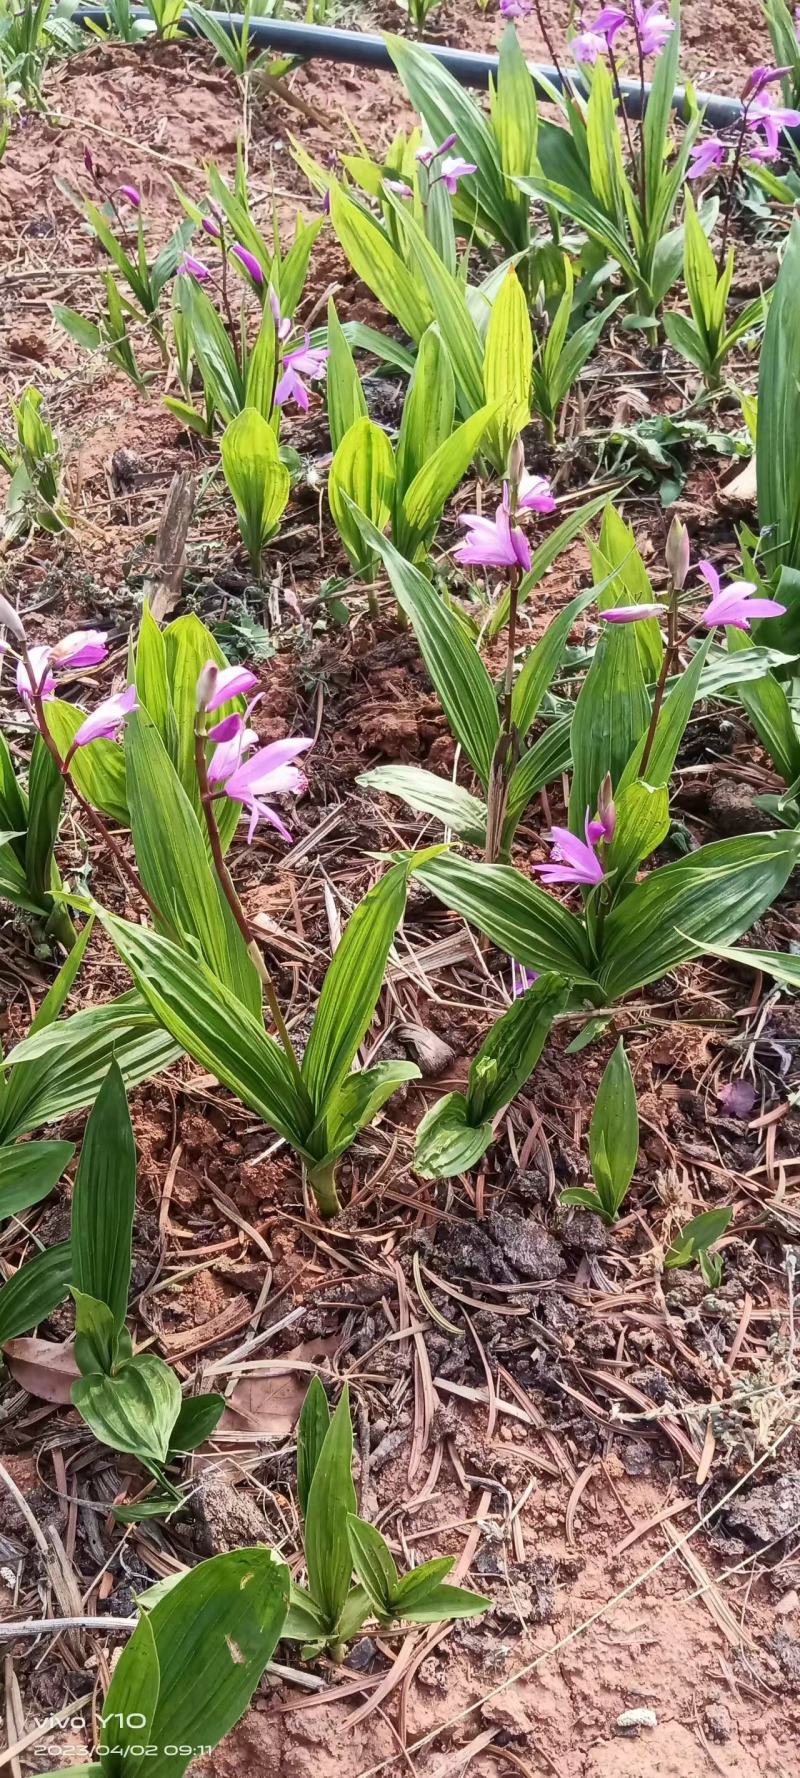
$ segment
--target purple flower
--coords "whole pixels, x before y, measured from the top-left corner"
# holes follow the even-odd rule
[[[184,254],[177,268],[177,275],[189,275],[199,282],[207,282],[211,275],[209,268],[201,261],[189,253]]]
[[[526,573],[531,567],[530,549],[524,533],[511,525],[508,502],[508,490],[506,484],[502,501],[493,520],[484,515],[471,513],[461,515],[459,522],[468,529],[467,539],[453,552],[454,559],[462,563],[490,567],[521,567]]]
[[[757,142],[750,150],[753,159],[769,160],[777,158],[780,151],[780,133],[782,129],[789,129],[800,126],[800,111],[791,108],[771,105],[767,99],[756,99],[748,111],[748,120],[754,131],[763,130],[764,143]]]
[[[327,187],[323,196],[322,209],[324,216],[330,216],[331,200],[331,196],[330,187]]]
[[[387,189],[404,198],[413,198],[413,189],[405,181],[389,178],[384,178],[384,184]]]
[[[519,480],[517,498],[517,509],[546,513],[554,511],[556,504],[551,492],[549,481],[545,477],[530,475],[524,471]]]
[[[635,27],[642,54],[646,56],[659,53],[675,28],[674,20],[664,15],[662,8],[662,0],[653,0],[649,6],[642,5],[641,0],[634,0]]]
[[[456,195],[458,180],[472,174],[477,171],[476,163],[470,163],[459,157],[447,157],[442,162],[440,178],[446,189],[452,195]]]
[[[595,20],[588,24],[573,38],[571,46],[575,60],[579,63],[594,64],[600,54],[604,54],[612,45],[617,32],[627,24],[627,14],[623,9],[613,6],[607,6],[602,9]]]
[[[93,713],[87,716],[74,735],[70,752],[100,738],[113,739],[132,712],[139,708],[135,686],[130,685],[120,693],[113,695],[99,704]]]
[[[604,622],[621,623],[630,623],[663,617],[664,609],[659,603],[643,603],[638,605],[609,607],[599,611],[598,615]]]
[[[55,680],[50,668],[51,650],[45,646],[33,645],[28,652],[32,676],[28,671],[24,661],[19,658],[16,670],[16,687],[18,695],[25,701],[29,701],[35,693],[44,701],[52,697],[55,690]]]
[[[742,93],[743,102],[758,95],[769,85],[780,80],[791,71],[789,65],[778,67],[759,65],[754,68],[749,75]]]
[[[264,276],[262,268],[257,258],[247,249],[238,242],[231,245],[231,254],[235,256],[245,268],[254,282],[259,286],[263,284]]]
[[[106,658],[108,651],[105,633],[95,630],[72,632],[54,646],[51,652],[52,663],[57,666],[81,668],[97,665]]]
[[[257,684],[257,676],[244,666],[236,665],[220,668],[212,661],[207,661],[199,674],[196,689],[196,710],[211,713],[237,696],[245,694]]]
[[[511,990],[513,999],[520,998],[539,978],[539,973],[519,963],[516,959],[511,958]]]
[[[268,293],[268,298],[274,322],[277,340],[282,341],[287,338],[291,331],[292,324],[290,318],[282,316],[279,298],[274,288],[270,285]]]
[[[689,157],[691,164],[686,175],[690,179],[701,178],[713,171],[719,170],[725,163],[728,151],[726,145],[719,137],[711,136],[696,144],[691,148]]]
[[[247,709],[245,717],[235,713],[223,719],[209,731],[208,738],[217,743],[208,767],[208,784],[224,784],[240,766],[244,754],[257,745],[259,737],[255,731],[247,727],[247,718],[253,705]]]
[[[533,0],[499,0],[499,9],[502,17],[507,20],[514,20],[528,17],[533,9]]]
[[[304,413],[308,411],[309,404],[308,393],[303,378],[313,379],[322,375],[329,352],[328,348],[311,348],[310,335],[306,331],[303,345],[283,355],[283,374],[276,387],[274,399],[276,406],[284,406],[291,398]]]
[[[308,784],[304,774],[290,762],[313,746],[313,738],[289,737],[264,747],[237,768],[224,782],[225,793],[233,800],[243,803],[249,812],[248,845],[252,840],[258,821],[263,820],[274,827],[287,842],[291,844],[291,836],[277,813],[263,801],[263,797],[286,793],[301,794]]]
[[[550,862],[533,867],[545,883],[579,884],[592,886],[602,881],[604,876],[603,868],[596,855],[590,832],[589,810],[587,808],[585,819],[585,842],[566,829],[554,826],[547,837],[553,848]]]
[[[221,235],[221,231],[219,223],[215,217],[211,215],[206,215],[202,217],[201,225],[203,230],[212,238],[219,239]]]
[[[444,154],[457,143],[457,133],[450,133],[436,148],[424,147],[417,150],[415,158],[425,166],[430,166],[433,160]]]
[[[698,562],[698,569],[710,588],[713,596],[700,621],[708,628],[723,625],[747,631],[752,618],[763,618],[782,615],[787,608],[774,600],[757,596],[757,588],[751,583],[742,580],[733,582],[722,590],[719,573],[708,560]]]
[[[126,199],[134,208],[138,209],[141,204],[141,195],[137,188],[132,185],[124,184],[119,187],[120,195]]]

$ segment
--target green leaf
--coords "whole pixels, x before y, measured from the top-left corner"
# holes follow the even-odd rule
[[[0,1347],[10,1340],[30,1332],[66,1299],[72,1274],[71,1245],[67,1242],[40,1252],[22,1264],[10,1279],[0,1287]]]
[[[329,1633],[335,1633],[348,1592],[352,1570],[352,1560],[347,1532],[348,1515],[356,1513],[357,1506],[352,1477],[352,1430],[348,1388],[345,1383],[339,1403],[332,1419],[310,1483],[306,1510],[304,1545],[309,1588],[313,1598],[324,1610]]]
[[[615,786],[637,743],[646,731],[650,715],[650,702],[643,678],[634,625],[607,626],[598,643],[593,661],[579,694],[572,721],[571,740],[573,775],[569,807],[569,822],[572,833],[583,834],[586,809],[592,815],[596,809],[599,789],[607,772]]]
[[[514,1097],[529,1078],[539,1059],[555,1015],[563,1009],[567,996],[567,985],[557,974],[545,973],[511,1004],[507,1011],[493,1024],[470,1067],[466,1098],[470,1121],[493,1120]]]
[[[778,275],[763,342],[759,367],[757,448],[756,453],[759,526],[771,532],[771,562],[800,570],[800,419],[798,415],[798,386],[800,382],[800,219],[794,218]],[[770,637],[780,646],[787,618],[770,619]]]
[[[430,326],[422,337],[404,403],[396,452],[395,522],[404,496],[432,456],[451,436],[455,406],[455,383],[450,359],[437,326]]]
[[[535,87],[514,26],[508,23],[500,39],[498,75],[496,91],[490,90],[492,128],[497,142],[502,169],[507,177],[506,194],[508,202],[521,210],[525,201],[509,182],[514,176],[531,174],[535,171],[538,130],[538,115]],[[523,213],[523,228],[527,218]]]
[[[317,1115],[323,1114],[348,1071],[373,1016],[383,982],[389,950],[406,905],[409,866],[406,861],[389,869],[356,907],[335,950],[324,981],[302,1065],[302,1077]]]
[[[216,308],[200,285],[190,277],[183,277],[176,281],[176,301],[179,312],[184,318],[194,357],[205,387],[211,396],[214,408],[228,421],[233,420],[245,404],[245,394],[242,374],[227,330]]]
[[[136,1193],[136,1153],[124,1084],[118,1063],[112,1062],[87,1123],[73,1194],[71,1227],[73,1262],[73,1282],[79,1291],[109,1306],[117,1330],[123,1325],[127,1311],[131,1264],[131,1245]]]
[[[393,529],[395,541],[402,553],[410,557],[422,555],[430,545],[446,500],[461,480],[485,434],[493,409],[487,406],[480,409],[461,424],[433,453],[414,478],[405,495]]]
[[[144,884],[166,923],[180,936],[196,942],[207,965],[233,991],[253,1015],[260,1009],[260,987],[255,967],[211,865],[198,818],[154,723],[143,709],[134,712],[126,725],[125,745],[131,826],[137,863]]]
[[[135,666],[135,682],[138,700],[153,722],[173,763],[177,764],[179,739],[177,721],[172,699],[165,634],[153,617],[148,600],[144,601],[136,643]]]
[[[71,1400],[98,1439],[113,1449],[139,1457],[145,1464],[158,1467],[166,1462],[173,1430],[182,1405],[180,1384],[172,1368],[154,1354],[146,1353],[129,1359],[118,1367],[112,1377],[97,1372],[84,1375],[72,1385]]]
[[[278,376],[276,329],[270,302],[266,301],[263,309],[260,328],[252,349],[247,359],[244,414],[255,412],[268,424],[272,416]],[[255,462],[266,452],[266,471],[261,474],[266,487],[274,482],[274,458],[269,452],[257,428],[252,427],[240,440],[237,448],[246,461],[244,481],[253,478]],[[225,466],[224,436],[220,446],[223,453],[223,469],[235,498],[236,494]],[[269,523],[269,529],[273,528],[283,509],[285,498],[274,522]]]
[[[614,1220],[628,1189],[637,1163],[639,1148],[639,1119],[634,1082],[622,1039],[620,1039],[605,1069],[598,1092],[589,1128],[589,1149],[592,1172],[605,1217]]]
[[[360,379],[348,341],[339,322],[332,296],[328,301],[327,318],[327,335],[329,354],[327,362],[326,396],[331,443],[334,453],[350,428],[358,420],[367,417],[367,407]]]
[[[98,326],[78,311],[55,302],[51,307],[52,318],[85,350],[94,351],[101,349],[103,342],[102,332]]]
[[[360,524],[358,514],[362,514],[381,533],[391,516],[395,469],[392,447],[385,432],[366,417],[356,421],[342,440],[331,463],[328,480],[328,498],[332,516],[353,566],[360,571],[370,570],[374,560],[374,551],[365,547],[365,529]],[[350,502],[359,510],[354,515]]]
[[[152,1013],[139,993],[132,993],[97,1007],[88,1007],[69,1018],[32,1033],[12,1050],[6,1058],[6,1067],[15,1069],[2,1110],[2,1132],[5,1139],[32,1131],[44,1123],[54,1122],[92,1103],[114,1057],[117,1061],[129,1086],[167,1067],[181,1053],[173,1040],[157,1027]],[[16,1091],[18,1076],[22,1086]]]
[[[582,923],[558,901],[511,866],[475,863],[447,853],[417,868],[417,880],[447,906],[456,911],[490,937],[505,953],[527,967],[541,971],[552,970],[577,983],[595,987],[589,943]]]
[[[347,1516],[347,1530],[352,1566],[378,1616],[389,1617],[393,1616],[393,1602],[399,1579],[397,1568],[385,1540],[377,1529],[354,1514]]]
[[[183,1398],[179,1413],[172,1429],[169,1442],[169,1458],[194,1451],[213,1434],[221,1418],[226,1406],[225,1398],[216,1392]]]
[[[289,473],[280,458],[277,438],[273,429],[256,407],[248,406],[227,426],[220,443],[223,472],[236,506],[241,534],[256,576],[260,576],[263,547],[275,529],[287,503],[290,486]]]
[[[599,611],[618,605],[650,604],[654,599],[654,591],[631,526],[622,517],[613,503],[609,502],[605,509],[598,547],[591,550],[592,564]],[[637,623],[634,628],[643,674],[648,682],[657,680],[663,661],[664,648],[659,619],[654,617]]]
[[[788,786],[800,776],[800,730],[795,726],[790,705],[782,684],[768,671],[756,681],[736,684],[736,697],[746,710],[753,727],[769,755],[776,770]],[[727,650],[732,655],[755,651],[755,646],[750,636],[738,629],[726,628]]]
[[[389,765],[360,774],[356,781],[360,785],[400,798],[416,811],[431,815],[465,839],[480,847],[485,844],[486,805],[461,786],[415,766]]]
[[[662,195],[663,167],[668,146],[673,94],[678,81],[678,70],[680,51],[680,16],[677,8],[671,8],[673,28],[657,58],[642,126],[643,152],[646,176],[647,212],[652,216]]]
[[[102,1755],[100,1769],[111,1778],[131,1778],[144,1764],[143,1758],[127,1750],[137,1743],[146,1747],[150,1742],[161,1682],[160,1668],[153,1629],[149,1618],[145,1616],[139,1622],[115,1668],[104,1704],[101,1735],[103,1744],[111,1743],[114,1750]],[[137,1725],[135,1736],[128,1725],[131,1719]]]
[[[291,1582],[289,1609],[281,1635],[289,1640],[311,1643],[318,1643],[323,1647],[326,1640],[327,1622],[324,1611],[312,1598],[310,1593],[300,1585]]]
[[[499,404],[499,410],[488,431],[490,449],[497,469],[504,471],[512,442],[529,422],[533,348],[531,327],[526,296],[515,269],[512,265],[507,272],[492,307],[486,338],[484,357],[484,387],[487,404]]]
[[[106,1303],[72,1286],[71,1291],[76,1308],[75,1359],[79,1370],[84,1376],[99,1372],[110,1376],[116,1361],[118,1343],[114,1315]]]
[[[465,1095],[457,1090],[437,1099],[425,1114],[417,1127],[414,1154],[414,1171],[423,1179],[448,1178],[468,1172],[484,1155],[492,1140],[492,1121],[475,1122],[470,1120]]]
[[[528,653],[513,690],[511,717],[521,737],[525,737],[539,712],[544,697],[561,664],[569,634],[577,618],[597,596],[596,589],[592,587],[574,598],[552,619],[544,633]]]
[[[374,1118],[387,1100],[401,1085],[420,1076],[420,1069],[411,1062],[387,1061],[350,1073],[339,1088],[334,1092],[308,1138],[308,1148],[315,1157],[315,1167],[321,1168],[334,1161],[351,1145],[359,1131]]]
[[[687,317],[677,312],[668,312],[663,315],[663,324],[670,345],[704,374],[711,375],[713,370],[713,363],[706,346],[694,322]]]
[[[330,1424],[331,1416],[326,1394],[319,1376],[313,1375],[306,1394],[297,1427],[297,1492],[301,1513],[305,1518],[310,1487]]]
[[[0,1218],[16,1215],[32,1207],[48,1195],[62,1175],[74,1152],[74,1144],[66,1141],[42,1141],[0,1146]]]
[[[25,852],[25,872],[28,888],[33,898],[42,906],[47,905],[48,892],[53,885],[53,851],[58,831],[65,790],[64,781],[41,737],[37,735],[34,741],[29,772],[27,828]]]
[[[423,1598],[413,1605],[404,1604],[401,1614],[404,1618],[419,1624],[431,1624],[475,1615],[488,1609],[492,1603],[489,1599],[459,1587],[446,1584],[441,1584],[427,1592]]]
[[[330,187],[330,213],[332,226],[341,247],[354,271],[413,340],[418,341],[435,317],[433,307],[424,283],[410,271],[373,217],[350,199],[335,184]]]
[[[408,250],[420,282],[427,290],[433,313],[452,363],[458,396],[458,404],[463,416],[468,417],[484,405],[483,345],[469,308],[461,281],[449,271],[419,225],[415,221],[408,206],[398,200],[398,214]]]
[[[678,675],[675,684],[664,700],[656,725],[653,743],[647,765],[647,781],[653,787],[664,787],[668,786],[678,752],[695,701],[699,694],[701,680],[712,640],[710,634],[694,655],[688,667]],[[647,737],[643,734],[633,751],[616,786],[617,797],[638,778]]]
[[[567,718],[553,724],[521,755],[509,782],[502,836],[502,851],[507,853],[518,825],[534,795],[571,765],[571,719]]]
[[[731,943],[746,932],[781,892],[800,856],[800,832],[740,836],[710,844],[671,864],[654,871],[611,910],[604,929],[599,977],[607,1000],[614,1000],[659,978],[699,951]],[[431,866],[421,873],[423,881]]]
[[[175,764],[183,787],[200,822],[205,841],[205,822],[202,814],[196,770],[194,730],[197,679],[203,666],[210,660],[223,669],[229,664],[214,636],[195,613],[178,618],[168,625],[163,633],[168,683],[176,730]],[[241,807],[233,799],[223,798],[217,803],[217,819],[223,851],[228,849],[238,822]],[[244,714],[245,698],[240,696],[226,702],[214,712],[216,722],[233,713]],[[226,921],[231,924],[226,902],[222,908]],[[231,947],[236,951],[236,938],[231,935]]]
[[[606,859],[606,872],[610,876],[614,873],[614,894],[618,892],[619,886],[654,852],[669,830],[669,795],[666,786],[654,786],[637,779],[623,789],[614,802],[616,813],[616,826]]]
[[[365,527],[366,536],[381,556],[400,608],[412,623],[426,667],[438,695],[454,737],[466,751],[485,788],[488,784],[500,726],[496,695],[490,677],[459,618],[434,590],[430,582],[372,527]]]
[[[733,1217],[732,1207],[725,1206],[701,1213],[684,1225],[667,1251],[664,1261],[665,1267],[670,1269],[687,1265],[704,1253],[725,1233]]]
[[[753,970],[763,972],[792,988],[800,989],[800,956],[771,951],[714,944],[708,944],[703,947],[708,953]]]
[[[600,494],[572,512],[546,537],[533,553],[530,572],[524,576],[519,588],[518,601],[519,606],[525,603],[559,555],[607,504],[607,494]],[[500,598],[486,629],[487,639],[492,640],[507,624],[509,613],[509,596],[507,588]]]
[[[103,1762],[105,1778],[181,1778],[195,1752],[205,1747],[214,1748],[244,1712],[273,1653],[286,1616],[289,1594],[289,1571],[272,1551],[258,1547],[225,1553],[200,1564],[177,1582],[141,1621],[117,1665],[103,1711],[107,1722],[126,1711],[131,1689],[125,1669],[135,1643],[146,1625],[155,1643],[160,1676],[157,1705],[151,1719],[146,1744],[157,1748],[155,1756],[128,1754],[121,1770]],[[141,1732],[136,1730],[136,1743],[142,1744]]]

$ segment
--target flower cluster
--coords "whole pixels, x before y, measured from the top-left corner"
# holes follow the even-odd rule
[[[754,619],[784,615],[786,607],[776,600],[759,596],[757,587],[746,580],[736,580],[723,589],[719,573],[710,561],[704,559],[697,563],[698,571],[710,589],[713,596],[698,620],[705,628],[712,629],[722,625],[748,632]],[[663,617],[667,613],[664,605],[655,602],[606,608],[598,614],[605,623],[628,623]]]
[[[447,151],[458,143],[456,133],[451,133],[435,148],[422,147],[416,153],[416,160],[427,169],[430,185],[441,182],[450,195],[456,195],[458,180],[477,172],[477,164],[468,162],[459,156],[449,156]],[[412,195],[407,187],[405,194]]]
[[[782,79],[789,71],[788,67],[759,66],[752,70],[742,94],[743,114],[738,148],[736,141],[729,141],[719,135],[712,135],[695,144],[690,152],[690,164],[687,177],[694,180],[716,174],[742,153],[742,144],[747,158],[768,163],[779,157],[781,130],[800,127],[800,110],[773,104],[765,91],[769,86]]]
[[[455,560],[465,565],[519,568],[528,573],[531,565],[531,552],[526,535],[519,527],[513,524],[509,483],[504,481],[502,500],[493,519],[476,512],[463,514],[459,521],[467,530],[466,540],[453,552]],[[518,484],[515,511],[546,513],[555,511],[555,503],[547,479],[523,473]]]
[[[603,7],[596,17],[588,22],[581,19],[581,28],[572,41],[571,47],[576,63],[594,64],[600,56],[614,51],[615,40],[620,32],[626,30],[632,31],[638,49],[645,58],[660,53],[675,27],[674,22],[664,10],[664,0],[652,0],[651,4],[645,5],[639,0],[634,0],[632,9],[611,5]]]
[[[24,628],[4,599],[0,604],[0,621],[21,645],[17,653],[16,690],[23,703],[29,707],[47,702],[55,696],[56,686],[55,670],[87,668],[98,665],[106,658],[108,651],[105,633],[94,630],[72,632],[52,646],[38,645],[27,646]],[[100,739],[114,739],[129,715],[139,707],[135,686],[130,686],[104,700],[84,718],[73,736],[66,763],[77,749]],[[6,644],[0,644],[0,653],[6,652]]]
[[[288,844],[292,836],[276,811],[265,802],[266,797],[285,794],[301,794],[307,787],[307,777],[291,763],[314,744],[311,737],[289,737],[258,748],[259,736],[249,725],[249,719],[258,701],[258,696],[248,704],[243,715],[231,713],[207,730],[207,739],[215,744],[207,770],[208,784],[214,795],[224,795],[244,805],[249,815],[248,844],[252,839],[259,821],[264,821],[276,829]],[[247,694],[257,684],[256,676],[244,667],[233,666],[222,669],[208,661],[198,677],[196,699],[198,714],[211,714],[234,697]]]

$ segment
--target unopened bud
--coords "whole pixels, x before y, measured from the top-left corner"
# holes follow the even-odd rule
[[[520,482],[525,472],[525,462],[524,449],[521,438],[518,434],[514,439],[509,449],[507,469],[507,476],[515,502]]]
[[[672,521],[667,538],[665,550],[665,558],[673,587],[679,591],[684,587],[688,575],[690,563],[690,541],[687,527],[676,517]]]
[[[15,609],[4,597],[0,594],[0,627],[5,628],[14,639],[23,643],[26,639],[25,629]]]
[[[598,797],[598,815],[602,823],[604,839],[608,844],[612,840],[616,827],[617,815],[613,797],[613,786],[610,773],[606,773],[599,790]]]
[[[195,708],[198,713],[206,710],[216,689],[219,673],[219,669],[214,662],[208,661],[202,668],[197,678]]]

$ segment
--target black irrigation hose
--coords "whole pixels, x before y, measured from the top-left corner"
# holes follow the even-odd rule
[[[318,58],[393,71],[394,66],[384,39],[379,36],[273,18],[250,18],[249,36],[254,46],[306,59]],[[486,88],[498,69],[498,56],[427,45],[434,58],[463,85]],[[717,129],[737,124],[742,115],[741,101],[712,94],[699,93],[695,96],[708,124]],[[646,102],[650,89],[647,83],[642,90],[638,82],[622,80],[619,85],[626,112],[635,117],[641,114],[643,95]],[[560,89],[562,82],[560,73],[554,67],[530,63],[530,72],[539,97],[547,96],[541,80]],[[74,15],[74,23],[93,23],[107,28],[109,22],[105,7],[81,7]],[[243,21],[242,15],[216,11],[212,16],[228,35],[241,32]],[[672,107],[683,116],[686,102],[685,90],[677,87],[672,98]],[[199,35],[188,15],[178,22],[189,35]],[[146,20],[152,16],[142,7],[132,8],[133,19]],[[577,91],[586,93],[579,74],[569,73]]]

